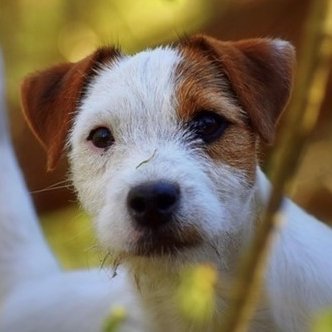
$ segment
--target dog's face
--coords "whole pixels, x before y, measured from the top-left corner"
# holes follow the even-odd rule
[[[125,56],[112,49],[103,49],[75,64],[63,64],[28,78],[23,85],[23,104],[26,116],[32,128],[48,151],[49,167],[53,168],[67,140],[73,181],[82,205],[94,218],[99,239],[108,250],[121,254],[145,256],[172,254],[213,244],[227,235],[238,232],[246,222],[251,222],[252,204],[256,170],[256,147],[258,138],[270,142],[273,137],[275,124],[288,99],[292,80],[293,49],[287,42],[259,39],[237,42],[221,42],[205,36],[198,36],[186,40],[172,47],[158,48],[139,53],[133,56]]]

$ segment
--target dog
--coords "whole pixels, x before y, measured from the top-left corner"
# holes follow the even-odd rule
[[[117,265],[121,263],[113,279],[104,270],[69,272],[62,271],[41,235],[36,217],[7,139],[0,142],[5,158],[1,159],[1,181],[7,181],[8,186],[1,186],[0,265],[2,279],[0,331],[99,331],[108,313],[117,305],[123,305],[129,317],[120,327],[123,331],[216,331],[222,329],[224,315],[229,303],[229,283],[234,278],[240,256],[244,253],[258,226],[272,187],[259,166],[257,154],[259,142],[272,143],[274,138],[277,122],[288,101],[292,87],[295,52],[291,44],[283,40],[263,38],[224,42],[205,35],[195,35],[172,45],[151,49],[129,56],[112,47],[101,48],[77,63],[64,63],[28,76],[21,85],[23,111],[28,124],[46,151],[48,171],[55,168],[64,151],[68,154],[71,178],[81,204],[93,220],[99,242]],[[250,325],[250,331],[309,331],[315,314],[332,304],[332,260],[328,258],[332,249],[332,230],[284,197],[282,206],[283,225],[273,246],[264,280],[262,295]],[[214,267],[218,275],[213,313],[202,323],[185,319],[178,309],[176,293],[180,283],[183,267],[207,263]],[[17,206],[25,207],[17,212]]]

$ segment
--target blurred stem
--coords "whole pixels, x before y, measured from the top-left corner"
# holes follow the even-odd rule
[[[258,298],[271,243],[277,229],[279,212],[284,192],[289,192],[291,184],[291,178],[295,173],[308,138],[317,121],[320,109],[324,96],[331,64],[332,46],[332,0],[314,0],[311,5],[310,16],[308,17],[302,41],[302,53],[300,59],[296,85],[285,123],[281,131],[279,140],[272,163],[273,167],[271,174],[271,178],[273,185],[273,191],[261,220],[249,254],[245,258],[240,266],[239,277],[235,282],[231,305],[228,313],[225,317],[224,332],[242,332],[247,330],[249,321],[253,314]]]

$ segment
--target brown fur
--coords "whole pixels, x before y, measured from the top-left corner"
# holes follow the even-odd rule
[[[215,110],[231,123],[219,140],[207,146],[207,151],[211,157],[238,169],[245,171],[249,180],[253,183],[255,175],[256,157],[256,142],[257,134],[267,142],[271,142],[274,136],[276,123],[288,100],[292,84],[294,55],[292,48],[286,50],[285,54],[277,54],[269,39],[255,39],[237,42],[222,42],[206,36],[197,36],[185,40],[179,45],[185,59],[178,68],[179,81],[177,94],[179,105],[178,112],[181,119],[188,121],[200,110]]]
[[[208,152],[213,158],[221,160],[232,166],[245,171],[249,178],[254,179],[256,161],[255,157],[256,133],[264,140],[270,143],[273,138],[276,123],[289,98],[293,76],[294,50],[290,47],[280,53],[273,48],[271,39],[254,39],[235,42],[222,42],[207,36],[199,35],[180,42],[179,46],[186,59],[178,68],[179,83],[178,87],[179,115],[183,120],[188,121],[201,109],[217,111],[232,124],[226,131],[222,139],[208,146]],[[77,63],[64,63],[28,77],[22,84],[22,103],[25,116],[32,130],[47,151],[48,161],[47,165],[49,170],[54,169],[62,153],[77,107],[85,88],[98,66],[120,55],[114,48],[102,48]]]
[[[274,137],[276,124],[289,99],[293,80],[293,73],[295,57],[294,49],[290,46],[286,48],[281,52],[275,49],[271,40],[262,38],[253,39],[231,42],[223,42],[207,36],[199,35],[188,39],[182,42],[182,47],[187,51],[199,53],[202,55],[218,68],[220,74],[224,75],[228,81],[230,90],[239,103],[241,107],[248,115],[252,126],[266,142],[271,143]]]
[[[23,111],[30,128],[47,152],[47,166],[48,170],[53,170],[62,154],[65,144],[67,135],[71,127],[74,114],[85,90],[84,89],[100,65],[113,59],[120,54],[114,48],[101,48],[89,56],[76,63],[64,63],[50,68],[27,77],[23,82],[21,90]]]

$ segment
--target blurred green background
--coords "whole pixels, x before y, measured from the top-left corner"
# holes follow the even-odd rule
[[[302,30],[311,0],[96,0],[92,1],[72,0],[0,0],[0,43],[5,57],[6,67],[7,98],[16,150],[34,200],[42,219],[42,224],[49,241],[66,267],[91,266],[99,264],[98,248],[92,234],[90,221],[76,204],[72,188],[65,183],[67,166],[65,158],[54,173],[46,173],[44,153],[30,133],[24,122],[20,111],[19,92],[20,80],[28,73],[61,61],[75,61],[88,54],[98,46],[106,44],[118,44],[126,52],[133,53],[145,47],[176,40],[180,36],[201,32],[207,33],[222,39],[236,39],[267,36],[287,39],[297,47],[299,57],[304,51],[301,47]],[[294,199],[311,212],[328,223],[332,224],[332,93],[327,93],[317,128],[313,134],[297,175],[296,189],[294,193]],[[328,91],[332,91],[332,81],[330,76]],[[265,154],[269,154],[270,149],[264,149],[263,160]]]

